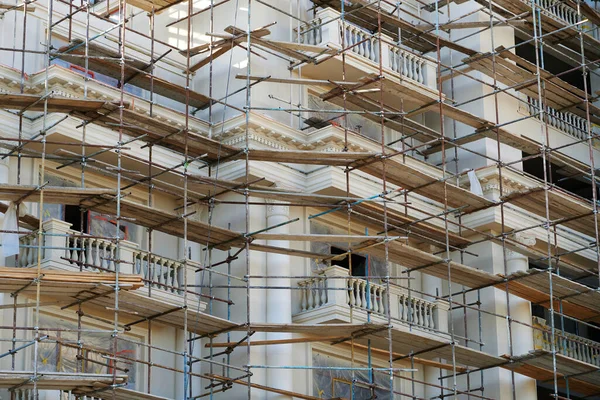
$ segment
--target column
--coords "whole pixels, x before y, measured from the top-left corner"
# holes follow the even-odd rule
[[[533,332],[531,327],[532,321],[531,307],[530,302],[513,295],[509,295],[510,315],[513,321],[518,321],[527,324],[528,326],[515,322],[511,322],[511,327],[512,347],[514,355],[523,355],[534,349]],[[517,398],[535,398],[536,392],[536,387],[535,380],[515,373],[515,385],[517,393]],[[510,274],[520,271],[525,271],[529,269],[528,257],[511,250],[507,250],[506,255],[507,272]],[[536,239],[532,236],[519,233],[513,236],[513,239],[522,244],[529,246],[535,245]]]
[[[268,289],[266,294],[267,302],[266,306],[267,323],[292,323],[292,296],[291,289]],[[282,276],[286,278],[275,278],[267,280],[267,285],[277,287],[291,287],[290,270],[290,256],[281,254],[267,253],[267,276]],[[292,344],[282,344],[280,345],[268,345],[266,351],[267,365],[274,366],[293,365]],[[293,391],[293,370],[279,369],[267,369],[267,385],[276,388]],[[267,205],[267,227],[276,225],[289,220],[289,206]],[[274,340],[287,339],[293,336],[288,333],[267,333],[267,340]],[[269,240],[267,245],[288,248],[290,242],[282,240]],[[289,234],[289,224],[269,231],[271,233]],[[290,399],[290,397],[270,392],[267,397],[271,399]]]

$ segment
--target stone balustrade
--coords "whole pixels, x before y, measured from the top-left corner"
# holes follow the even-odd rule
[[[594,341],[574,334],[555,329],[554,332],[554,345],[557,352],[568,357],[600,367],[600,343]],[[533,317],[533,325],[534,345],[535,349],[540,349],[552,351],[552,337],[551,328],[544,319],[537,317]]]
[[[120,241],[120,255],[117,255],[117,248],[115,243],[109,240],[90,236],[70,229],[71,224],[60,220],[53,219],[43,222],[43,242],[41,258],[42,268],[48,267],[66,269],[72,269],[103,272],[112,272],[116,270],[117,258],[121,259],[120,266],[120,272],[139,274],[143,276],[146,286],[163,292],[181,295],[183,294],[185,267],[183,262],[143,251],[136,243],[125,241]],[[20,237],[20,251],[16,263],[16,267],[29,267],[37,265],[38,257],[38,231],[34,231]],[[192,266],[188,271],[190,282],[195,281],[194,271],[197,266]]]
[[[340,306],[368,312],[375,316],[385,317],[389,309],[392,319],[426,330],[432,330],[446,332],[448,323],[448,307],[446,302],[433,302],[410,295],[407,291],[396,287],[390,287],[390,296],[388,294],[386,286],[374,283],[358,277],[349,277],[347,269],[335,265],[324,270],[321,274],[299,282],[300,302],[298,314],[306,313],[332,306]],[[391,302],[388,306],[388,296]]]
[[[569,6],[563,2],[559,0],[534,0],[535,4],[540,8],[542,13],[559,19],[569,25],[573,25],[580,21],[577,10]]]
[[[348,48],[352,52],[376,64],[382,63],[383,67],[391,70],[409,79],[434,89],[436,88],[437,65],[434,61],[407,50],[391,45],[393,40],[384,34],[380,46],[379,35],[375,35],[361,27],[340,19],[340,13],[330,8],[326,8],[317,12],[317,17],[295,30],[296,40],[303,44],[322,45],[328,44],[338,48]]]
[[[579,140],[587,139],[588,123],[586,119],[570,112],[563,111],[559,111],[549,106],[545,106],[545,114],[547,118],[548,125],[553,127],[570,135]],[[543,120],[540,114],[541,110],[538,99],[527,96],[527,104],[529,115],[535,115],[536,119]]]

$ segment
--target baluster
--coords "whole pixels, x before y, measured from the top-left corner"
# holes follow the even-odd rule
[[[359,30],[353,27],[352,29],[353,33],[353,39],[352,44],[357,44],[357,45],[353,48],[357,49],[357,53],[362,56],[366,55],[365,54],[364,47],[365,42],[358,44],[360,42],[362,38]]]
[[[93,239],[87,238],[85,238],[84,241],[85,245],[84,248],[85,256],[84,258],[86,263],[89,264],[93,265],[92,252],[92,247]]]
[[[431,306],[428,301],[422,300],[423,308],[423,328],[429,329],[430,328],[429,323],[429,309]]]
[[[19,264],[22,267],[26,267],[27,265],[28,254],[29,248],[27,247],[29,243],[29,236],[24,236],[22,242],[23,247],[20,247]]]
[[[321,295],[320,300],[320,304],[321,306],[327,304],[327,282],[326,278],[320,278],[320,288],[321,286],[320,293]]]
[[[408,68],[407,61],[406,52],[402,51],[401,53],[402,63],[402,68],[401,73],[402,75],[407,77],[408,75]]]
[[[183,294],[184,280],[184,273],[186,273],[186,270],[185,270],[183,265],[178,263],[177,266],[177,288],[178,288],[177,292],[180,296],[181,295]]]
[[[361,302],[360,307],[364,309],[368,309],[370,305],[370,304],[367,303],[367,297],[368,295],[366,285],[366,281],[362,280],[358,280],[360,299]]]
[[[320,18],[316,21],[315,22],[315,26],[319,26],[314,30],[316,37],[316,43],[314,44],[319,44],[323,42],[323,30],[322,21]]]
[[[373,46],[372,44],[374,51],[374,61],[378,63],[380,59],[380,50],[379,41],[377,38],[373,38]]]
[[[156,278],[155,276],[156,283],[156,287],[161,290],[164,290],[163,281],[163,266],[161,260],[153,256],[154,264],[155,262],[156,274]]]
[[[306,310],[311,310],[313,307],[313,299],[312,301],[313,296],[312,289],[313,283],[313,279],[311,279],[306,282],[307,288],[306,308]]]
[[[300,302],[299,304],[300,312],[303,312],[307,310],[305,303],[306,303],[306,297],[307,297],[305,292],[306,290],[306,281],[301,281],[297,283],[299,292],[300,294]]]
[[[352,279],[348,279],[349,297],[349,305],[352,307],[356,306],[356,295],[354,285],[354,280]]]
[[[174,292],[174,281],[173,281],[175,277],[174,274],[174,266],[173,264],[170,260],[166,259],[162,259],[164,260],[165,270],[165,285],[164,290],[168,292]]]
[[[401,297],[401,303],[402,311],[401,320],[407,322],[408,322],[408,310],[407,297],[403,295]]]
[[[406,64],[407,68],[406,73],[407,78],[412,79],[413,75],[412,72],[412,55],[411,55],[408,53],[405,54],[406,60]]]
[[[425,82],[424,69],[425,64],[424,60],[420,59],[418,62],[418,67],[419,77],[418,82],[422,84],[426,83]]]
[[[89,245],[90,247],[90,259],[89,263],[92,265],[97,266],[98,264],[98,240],[96,239],[90,239]]]
[[[31,235],[30,238],[28,246],[28,250],[27,265],[33,265],[34,261],[34,259],[35,239],[36,235]]]
[[[301,312],[307,311],[306,310],[306,282],[304,281],[298,283],[300,294],[300,306]]]
[[[348,279],[344,279],[345,283],[346,291],[345,289],[346,299],[346,304],[349,305],[351,304],[351,296],[350,294],[351,290],[350,286],[350,282]]]
[[[108,247],[109,251],[109,258],[108,262],[109,268],[112,271],[116,271],[116,246],[113,246],[111,242]]]
[[[315,277],[312,281],[312,308],[315,309],[319,307],[319,300],[320,296],[319,289],[319,279]]]

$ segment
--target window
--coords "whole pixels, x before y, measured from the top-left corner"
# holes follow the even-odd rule
[[[543,54],[543,68],[553,74],[561,74],[560,79],[584,91],[584,79],[581,69],[577,69],[573,70],[574,67],[559,59],[545,52]],[[522,45],[523,41],[515,37],[515,42],[518,46],[514,49],[517,55],[530,62],[535,64],[536,60],[535,47],[528,43]],[[591,95],[591,88],[590,73],[587,76],[587,88],[590,95]],[[562,72],[571,71],[567,73]]]
[[[366,257],[354,253],[349,256],[347,256],[342,260],[338,260],[334,261],[335,265],[342,267],[349,270],[351,269],[351,275],[353,276],[362,277],[367,276],[367,261]],[[343,254],[348,251],[335,247],[331,247],[331,254]]]
[[[574,194],[589,200],[593,200],[593,194],[591,182],[587,177],[579,175],[575,176],[571,176],[561,173],[561,169],[554,164],[551,164],[547,174],[548,182]],[[523,160],[523,171],[543,180],[544,176],[543,160],[539,157]],[[528,153],[523,153],[523,157],[527,157]]]
[[[349,361],[313,351],[313,367],[318,367],[313,369],[313,396],[320,398],[370,399],[386,400],[394,398],[390,393],[389,386],[390,382],[388,373],[381,371],[351,370],[352,365]],[[335,367],[335,369],[328,369],[328,367]]]
[[[137,367],[135,362],[119,361],[115,366],[114,361],[105,358],[101,352],[106,351],[112,353],[114,344],[109,333],[81,332],[81,340],[83,347],[80,359],[77,358],[78,352],[77,345],[78,335],[76,322],[44,314],[40,314],[40,326],[47,328],[60,327],[61,331],[51,331],[43,332],[55,340],[41,341],[38,348],[38,364],[40,371],[73,373],[79,370],[86,373],[105,374],[112,374],[115,367],[117,374],[123,374],[128,375],[128,388],[135,389]],[[140,351],[139,346],[129,342],[117,340],[117,354],[125,358],[136,359]]]

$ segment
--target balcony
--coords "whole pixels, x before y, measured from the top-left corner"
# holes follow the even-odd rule
[[[293,321],[299,323],[320,323],[349,322],[358,323],[367,322],[369,313],[371,322],[378,323],[385,323],[388,308],[396,328],[400,325],[410,326],[426,332],[447,332],[448,324],[448,303],[441,301],[432,302],[409,295],[408,291],[394,286],[390,287],[390,304],[387,303],[388,295],[386,286],[373,283],[361,278],[349,277],[347,269],[337,266],[333,266],[326,269],[320,274],[298,283],[300,294],[300,301],[293,316]]]
[[[564,332],[558,329],[554,329],[554,341],[557,353],[561,354],[570,358],[600,367],[600,343],[570,333]],[[552,339],[551,328],[544,319],[537,317],[533,317],[534,337],[534,346],[535,350],[541,350],[552,351]]]
[[[337,49],[349,48],[345,55],[357,58],[357,64],[347,60],[348,63],[358,67],[363,75],[370,73],[378,73],[379,63],[383,65],[384,70],[392,74],[397,74],[411,82],[436,90],[437,65],[433,60],[404,49],[391,45],[392,39],[384,35],[380,50],[378,35],[374,35],[370,32],[359,26],[346,22],[342,24],[340,17],[340,13],[330,8],[326,8],[317,12],[317,17],[295,31],[295,41],[306,44],[326,46]],[[303,67],[303,73],[310,73],[315,66],[308,65]],[[327,68],[330,75],[336,70]],[[338,79],[329,75],[329,79]],[[360,65],[361,61],[365,65]]]
[[[116,268],[116,245],[109,240],[96,238],[71,229],[71,224],[60,220],[52,219],[43,222],[44,240],[41,251],[41,267],[75,271],[83,270],[101,272],[114,272]],[[195,282],[195,270],[200,266],[188,261],[187,269],[182,262],[142,251],[137,244],[127,241],[121,241],[120,250],[120,272],[125,273],[142,275],[145,283],[145,288],[136,290],[137,292],[164,302],[181,305],[183,301],[184,273],[187,274],[188,282]],[[26,268],[36,266],[38,258],[38,230],[20,237],[20,249],[19,256],[16,262],[17,267]],[[206,303],[199,301],[198,296],[188,294],[188,306],[199,311],[205,311]]]

